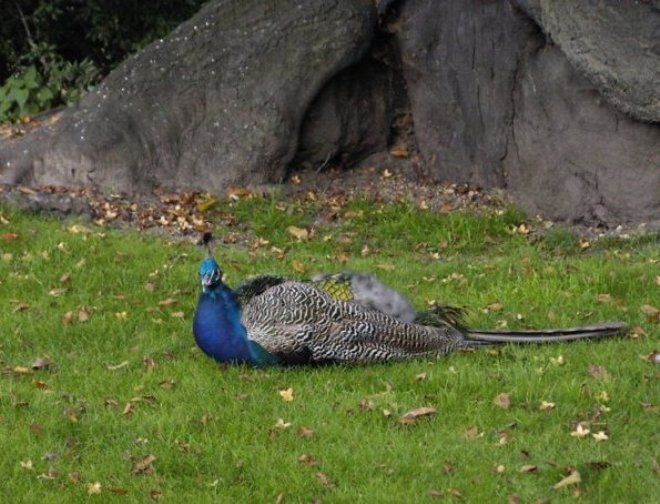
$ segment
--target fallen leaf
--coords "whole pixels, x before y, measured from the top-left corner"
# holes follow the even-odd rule
[[[126,495],[128,494],[128,490],[123,488],[117,487],[108,487],[107,490],[111,493],[112,493],[116,495]]]
[[[551,402],[547,402],[548,401],[543,400],[538,408],[542,411],[548,412],[555,408],[555,403]]]
[[[275,426],[277,428],[282,429],[286,429],[291,427],[292,423],[290,422],[286,422],[281,418],[279,418],[276,423]]]
[[[327,475],[327,474],[320,472],[315,474],[315,476],[320,483],[325,487],[329,488],[333,488],[335,486],[331,481]]]
[[[93,230],[81,224],[75,224],[66,228],[66,231],[73,234],[90,234],[94,231]]]
[[[49,358],[46,356],[42,356],[44,357],[39,357],[31,364],[31,368],[34,370],[39,370],[46,369],[50,366],[51,362]]]
[[[42,380],[35,380],[34,383],[35,387],[42,390],[48,389],[48,383]]]
[[[298,239],[298,240],[303,241],[309,239],[309,232],[307,229],[301,228],[294,226],[290,226],[285,230],[291,235]]]
[[[504,409],[508,409],[510,407],[511,403],[511,398],[509,394],[505,393],[502,393],[495,397],[495,398],[493,402],[497,406]]]
[[[74,317],[74,313],[71,311],[67,311],[62,317],[62,323],[66,325],[69,325],[73,323]]]
[[[537,472],[539,466],[535,465],[531,465],[527,464],[520,467],[519,472],[524,473],[533,473]]]
[[[292,402],[294,399],[294,393],[292,388],[286,388],[288,389],[280,390],[279,393],[280,397],[281,396],[284,401],[288,402]]]
[[[33,465],[32,461],[28,459],[29,460],[21,461],[20,460],[20,464],[21,468],[28,470],[33,470]]]
[[[310,437],[314,435],[316,431],[308,427],[303,427],[305,426],[301,427],[297,430],[296,435],[300,437]]]
[[[610,377],[609,372],[604,368],[600,366],[591,364],[593,365],[589,365],[587,372],[590,376],[597,379],[606,379]]]
[[[477,426],[469,426],[464,432],[464,436],[467,438],[473,438],[482,437],[484,433],[480,433]]]
[[[639,338],[646,335],[646,333],[642,327],[638,325],[635,325],[631,330],[630,336],[633,338]]]
[[[10,241],[14,241],[20,238],[20,236],[16,233],[9,232],[7,233],[3,233],[0,237],[3,240],[8,242]]]
[[[87,487],[87,491],[88,495],[92,495],[99,494],[101,493],[101,489],[102,487],[100,482],[95,482],[93,483],[89,483]]]
[[[591,245],[590,241],[589,241],[585,239],[581,239],[578,241],[578,245],[581,250],[585,250],[589,248]]]
[[[156,501],[160,500],[163,496],[163,493],[159,490],[154,489],[150,491],[150,498],[155,501]]]
[[[565,363],[565,361],[562,355],[560,355],[556,358],[551,357],[550,360],[551,364],[555,366],[563,366]]]
[[[563,488],[567,486],[579,483],[582,481],[579,472],[574,469],[569,473],[569,475],[565,477],[552,487],[556,490]]]
[[[147,372],[152,372],[155,367],[155,362],[153,358],[149,356],[147,356],[143,359],[143,363]]]
[[[302,453],[298,458],[298,462],[299,462],[305,465],[310,466],[317,465],[317,461],[314,456],[308,453]]]
[[[78,321],[80,322],[84,322],[88,321],[90,317],[90,313],[88,309],[85,307],[81,307],[78,312],[77,317],[78,315]]]
[[[14,311],[14,313],[23,312],[29,309],[30,307],[30,305],[26,303],[19,303],[15,306]]]
[[[142,474],[154,472],[153,471],[152,463],[156,460],[156,455],[150,454],[137,461],[134,465],[131,472],[134,474]]]
[[[578,438],[583,438],[587,436],[590,432],[589,428],[585,428],[581,423],[577,425],[576,430],[571,432],[571,436]]]
[[[183,318],[185,317],[185,313],[182,311],[178,311],[170,313],[170,316],[173,318]]]
[[[390,155],[394,157],[401,158],[407,158],[409,155],[409,151],[407,147],[405,146],[396,146],[392,148],[391,148],[389,152]]]
[[[592,437],[598,442],[605,441],[609,439],[608,435],[603,431],[600,431],[597,433],[592,434]]]
[[[54,288],[50,290],[49,290],[48,294],[53,297],[58,297],[67,292],[67,289],[65,288]]]
[[[120,363],[115,365],[108,365],[106,366],[108,370],[113,371],[118,370],[129,365],[129,361],[124,361]]]
[[[159,387],[163,389],[169,390],[174,388],[175,386],[175,381],[172,379],[167,379],[160,382],[159,383]]]
[[[413,423],[420,417],[431,416],[437,414],[437,409],[433,407],[421,407],[409,411],[404,414],[398,419],[401,424],[408,425]]]
[[[493,302],[495,303],[488,304],[486,307],[487,310],[491,312],[497,312],[502,311],[503,307],[502,304],[501,304],[497,302]]]
[[[173,305],[178,302],[177,301],[177,300],[172,298],[168,298],[164,300],[158,302],[158,305],[161,307],[168,307]]]
[[[660,323],[660,309],[657,308],[651,305],[646,304],[640,307],[641,312],[645,314],[648,320],[653,323]]]
[[[392,177],[393,175],[393,173],[388,169],[384,169],[381,174],[381,175],[383,179],[388,179]]]
[[[425,372],[423,372],[416,375],[415,378],[416,381],[423,381],[427,380],[428,376],[429,375]]]
[[[597,299],[599,302],[608,303],[612,302],[612,297],[611,295],[606,293],[601,293],[603,294],[598,294]]]
[[[303,262],[302,262],[298,260],[293,260],[291,263],[292,267],[295,271],[299,273],[303,273],[306,271],[306,267]]]

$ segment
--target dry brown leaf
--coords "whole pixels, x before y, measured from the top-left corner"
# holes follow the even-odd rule
[[[43,357],[38,357],[31,365],[32,370],[37,370],[46,369],[50,366],[51,362],[50,358],[46,356],[41,356]]]
[[[134,465],[131,472],[134,474],[142,474],[149,473],[153,472],[153,468],[152,464],[156,459],[156,455],[150,454],[137,461]]]
[[[538,466],[536,465],[527,464],[520,467],[519,472],[524,473],[534,473],[538,471]]]
[[[175,318],[183,318],[185,317],[185,313],[182,311],[178,311],[170,313],[170,317]]]
[[[660,309],[657,308],[651,305],[646,304],[640,307],[641,312],[645,314],[648,320],[653,323],[660,323]]]
[[[20,237],[17,233],[7,232],[9,233],[4,233],[0,235],[0,239],[4,240],[5,241],[14,241],[20,238]]]
[[[433,407],[421,407],[409,411],[404,414],[398,419],[401,424],[408,425],[414,423],[418,418],[423,417],[433,416],[437,413],[437,409]]]
[[[296,435],[300,437],[310,437],[314,435],[315,433],[316,432],[312,429],[308,427],[302,426],[304,427],[301,427],[297,430]]]
[[[610,376],[609,372],[604,368],[598,365],[593,365],[589,365],[587,372],[590,376],[597,379],[608,379]]]
[[[291,427],[292,423],[290,422],[285,422],[282,418],[278,418],[277,423],[276,421],[275,427],[281,429],[286,429]]]
[[[552,487],[556,490],[563,488],[570,485],[576,484],[581,482],[581,476],[577,470],[573,469],[569,474],[569,475],[565,477]]]
[[[500,394],[494,398],[494,404],[499,407],[504,409],[508,409],[511,405],[511,398],[509,394],[505,393]]]
[[[42,380],[35,380],[34,383],[35,387],[39,389],[43,390],[48,388],[48,383]]]
[[[81,307],[78,311],[77,317],[79,322],[86,322],[89,320],[90,316],[90,311],[85,307]]]
[[[177,300],[172,298],[168,298],[164,300],[158,302],[158,305],[161,307],[168,307],[173,305],[177,303]]]
[[[335,486],[326,474],[322,472],[320,472],[315,474],[315,476],[320,483],[325,487],[329,488],[333,488]]]
[[[609,439],[609,437],[604,431],[600,431],[597,433],[593,433],[592,436],[594,439],[594,440],[598,442],[605,441]]]
[[[72,234],[90,234],[94,231],[88,227],[81,224],[75,224],[66,228],[66,231]]]
[[[473,438],[482,437],[484,433],[480,433],[477,426],[471,426],[464,430],[464,436],[467,438]]]
[[[19,303],[15,306],[14,311],[14,313],[23,312],[29,309],[30,307],[31,306],[27,303]]]
[[[602,294],[598,294],[597,299],[600,302],[604,303],[608,303],[612,302],[612,297],[610,294],[604,293],[600,293]]]
[[[53,297],[58,297],[67,292],[67,289],[65,288],[54,288],[50,290],[49,290],[48,294]]]
[[[548,412],[555,408],[555,403],[543,400],[539,406],[539,410],[543,411]]]
[[[167,379],[160,382],[159,383],[159,387],[163,389],[169,390],[174,388],[175,386],[175,381],[172,379]]]
[[[107,490],[111,493],[115,494],[116,495],[126,495],[128,494],[128,490],[120,487],[108,487]]]
[[[303,273],[306,271],[306,267],[303,262],[302,262],[298,260],[293,260],[291,263],[292,267],[295,271],[299,273]]]
[[[290,226],[285,230],[291,235],[297,239],[301,241],[303,241],[309,239],[310,234],[308,230],[303,228],[301,228],[294,226]]]
[[[279,391],[279,395],[281,396],[283,400],[287,402],[291,402],[294,401],[294,393],[292,388],[288,388]]]
[[[394,157],[401,158],[407,158],[409,155],[409,151],[407,147],[405,146],[396,146],[392,148],[391,148],[389,152],[390,155]]]
[[[570,432],[571,436],[578,438],[583,438],[587,436],[590,432],[589,428],[584,427],[581,423],[576,426],[576,427],[575,431]]]
[[[95,482],[93,483],[89,483],[87,487],[87,491],[88,495],[92,495],[99,494],[101,493],[101,489],[102,487],[100,482]]]
[[[425,372],[423,372],[416,375],[415,378],[416,381],[423,381],[427,380],[428,376],[429,375]]]
[[[108,370],[113,371],[119,370],[120,369],[129,365],[129,361],[122,361],[121,363],[114,365],[108,365],[106,366]]]
[[[302,453],[298,458],[298,462],[299,462],[305,465],[310,466],[317,465],[317,461],[313,455],[308,453]]]

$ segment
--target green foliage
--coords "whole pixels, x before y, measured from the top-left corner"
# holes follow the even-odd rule
[[[136,51],[156,38],[164,36],[180,23],[194,14],[205,0],[160,0],[149,2],[136,2],[95,0],[83,2],[68,0],[25,0],[20,2],[10,2],[1,9],[3,19],[0,25],[0,84],[0,121],[12,120],[56,106],[75,102],[82,93],[131,53]]]
[[[506,346],[393,365],[260,370],[239,366],[219,367],[194,348],[190,325],[198,291],[197,266],[203,252],[190,244],[153,235],[116,231],[29,215],[0,206],[0,362],[0,471],[3,475],[0,496],[2,502],[79,502],[86,499],[144,501],[161,498],[176,502],[272,502],[304,502],[424,502],[436,494],[441,501],[502,502],[516,494],[522,502],[653,502],[656,498],[657,370],[644,356],[656,349],[660,330],[639,309],[644,304],[657,304],[658,241],[617,241],[579,253],[560,256],[508,229],[521,223],[517,212],[438,216],[404,205],[392,207],[356,202],[344,211],[352,212],[301,242],[278,226],[310,226],[321,209],[270,198],[218,203],[232,231],[249,234],[252,222],[258,223],[257,235],[286,249],[284,258],[265,246],[218,245],[215,251],[232,285],[247,275],[270,271],[293,275],[293,260],[306,263],[309,273],[347,268],[377,272],[388,283],[407,292],[420,308],[431,298],[471,307],[471,326],[560,326],[619,319],[645,331],[641,337],[537,346]],[[354,254],[342,266],[335,260],[347,237],[381,246],[373,255]],[[426,227],[434,240],[455,236],[439,258],[413,244]],[[405,426],[397,419],[407,411],[423,406],[436,407],[437,414]],[[609,437],[606,441],[570,436],[578,422]],[[563,489],[552,489],[571,466],[579,471],[582,481]],[[387,233],[402,226],[396,215],[417,233],[390,241]],[[501,392],[510,395],[511,404],[506,410],[493,401]],[[51,359],[48,368],[30,368],[43,355]],[[284,401],[278,391],[292,388],[294,401]],[[537,466],[534,472],[520,472],[522,465]],[[543,401],[555,403],[550,410],[539,409]],[[139,465],[149,454],[156,457],[151,464]],[[487,248],[469,244],[489,239]],[[378,268],[385,261],[395,268]]]

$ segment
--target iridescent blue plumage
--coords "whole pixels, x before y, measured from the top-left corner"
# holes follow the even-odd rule
[[[200,265],[199,273],[203,289],[199,299],[193,323],[193,331],[196,343],[206,354],[220,362],[245,363],[256,365],[263,365],[276,363],[277,359],[270,355],[259,345],[248,338],[246,329],[241,322],[241,309],[233,293],[222,281],[222,275],[218,263],[212,258],[206,258]]]

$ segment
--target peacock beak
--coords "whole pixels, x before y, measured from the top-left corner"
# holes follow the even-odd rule
[[[204,288],[210,287],[214,282],[214,275],[203,275],[201,278],[201,283]]]

